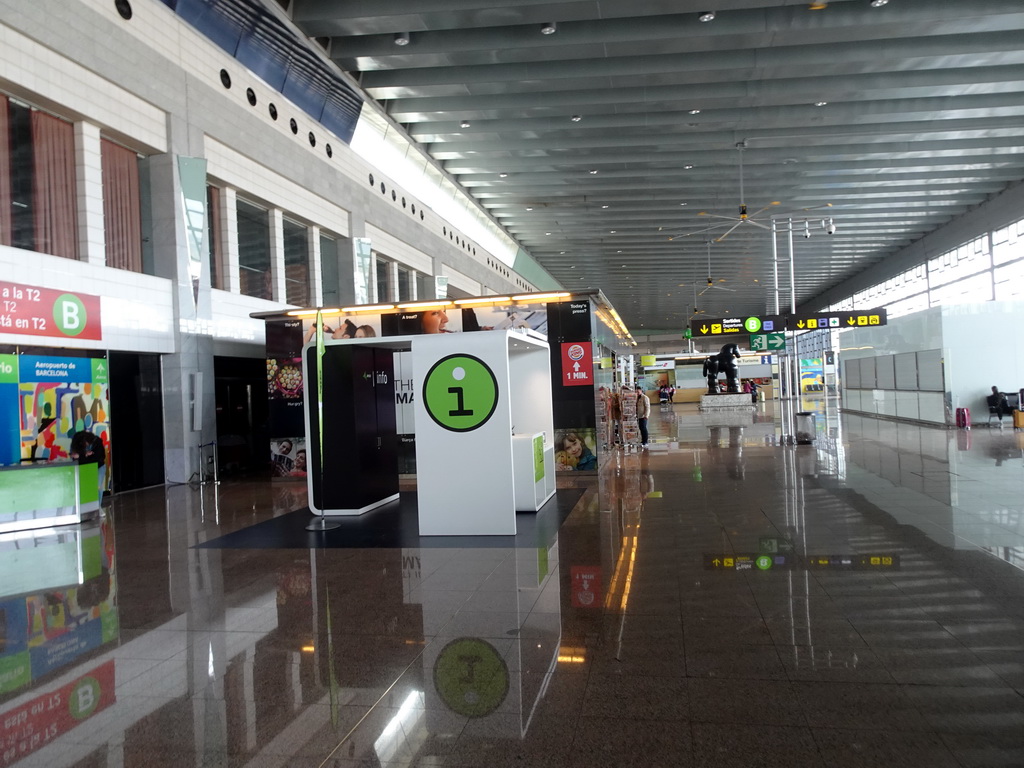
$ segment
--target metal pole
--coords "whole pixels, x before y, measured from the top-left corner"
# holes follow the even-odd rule
[[[774,314],[780,314],[779,276],[778,271],[777,227],[776,219],[771,219],[772,241],[772,259],[774,287]]]

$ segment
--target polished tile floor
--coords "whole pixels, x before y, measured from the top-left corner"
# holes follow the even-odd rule
[[[232,547],[230,535],[287,515],[305,504],[304,486],[256,481],[148,490],[112,498],[104,521],[58,536],[0,540],[0,555],[31,575],[3,588],[0,607],[6,607],[0,656],[0,766],[179,766],[579,766],[1024,766],[1024,432],[979,428],[965,434],[840,414],[833,400],[797,404],[816,413],[814,444],[792,445],[794,415],[769,402],[753,414],[704,416],[688,405],[653,408],[650,450],[617,450],[598,475],[561,476],[571,507],[531,538],[492,545],[435,546],[405,538],[399,546]],[[77,562],[78,587],[68,587],[56,550]]]

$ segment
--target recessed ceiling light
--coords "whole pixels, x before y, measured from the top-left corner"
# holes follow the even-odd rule
[[[822,107],[827,105],[829,103],[826,101],[819,101],[814,104],[817,107]]]
[[[608,209],[609,207],[610,206],[606,204],[601,206],[603,210],[604,209]]]
[[[550,22],[543,25],[540,30],[541,34],[545,35],[549,35],[553,34],[557,32],[557,22]]]
[[[545,235],[547,236],[549,236],[553,233],[549,232],[546,232]]]
[[[698,18],[700,22],[709,22],[715,19],[716,15],[714,11],[707,11],[701,13]]]
[[[614,230],[610,230],[610,234],[614,234],[618,231]]]
[[[471,123],[467,120],[463,120],[460,124],[461,129],[462,128],[467,128],[471,127]]]
[[[576,267],[576,265],[572,265],[571,264],[570,269],[575,269]],[[564,253],[563,251],[562,253]]]
[[[580,115],[574,115],[570,118],[572,122],[578,122],[582,120],[582,116]]]
[[[532,211],[535,210],[531,207],[527,207],[526,210],[528,211]]]
[[[410,33],[396,33],[394,36],[394,44],[398,46],[405,46],[409,44],[410,40]]]
[[[678,204],[681,206],[685,206],[689,204],[686,202],[682,202]]]
[[[686,164],[688,165],[684,165],[684,169],[687,170],[693,169],[694,166],[691,164]]]
[[[882,7],[888,4],[889,0],[871,0],[870,6],[875,8]]]
[[[499,172],[499,177],[502,178],[507,178],[508,174],[504,172],[500,173]]]
[[[689,109],[689,114],[694,115],[700,114],[702,110],[698,109],[691,109],[690,111]]]
[[[596,175],[598,172],[598,170],[597,169],[593,169],[588,172],[592,175]]]

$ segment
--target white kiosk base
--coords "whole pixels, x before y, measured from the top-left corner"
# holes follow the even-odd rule
[[[554,494],[553,426],[549,345],[540,335],[515,331],[449,334],[413,337],[412,357],[417,383],[415,402],[418,513],[420,535],[515,535],[517,510],[535,511]]]

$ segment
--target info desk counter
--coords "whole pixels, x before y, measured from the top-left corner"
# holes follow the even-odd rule
[[[0,468],[0,533],[79,523],[99,509],[98,464],[78,464],[67,461],[25,464]]]

